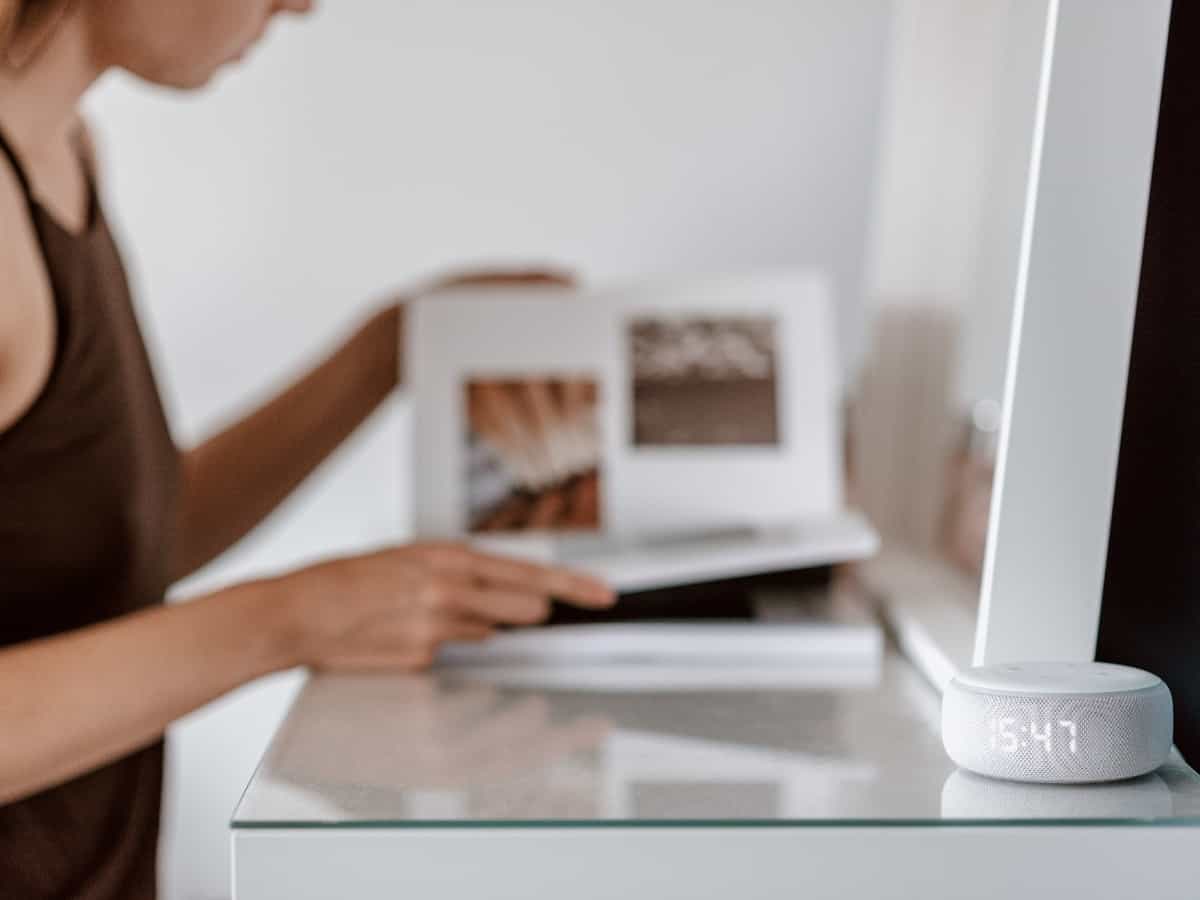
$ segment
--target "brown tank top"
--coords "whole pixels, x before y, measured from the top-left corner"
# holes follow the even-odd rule
[[[136,319],[119,253],[103,218],[90,169],[88,173],[90,215],[85,231],[76,235],[64,229],[35,200],[18,159],[0,134],[0,149],[21,182],[50,279],[57,320],[57,346],[49,381],[26,414],[0,435],[0,647],[92,625],[163,601],[168,584],[168,550],[178,497],[179,465]],[[30,798],[0,807],[0,897],[142,900],[156,895],[156,863],[163,770],[162,742]]]

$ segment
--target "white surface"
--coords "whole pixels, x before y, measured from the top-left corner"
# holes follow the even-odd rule
[[[903,655],[924,675],[940,694],[953,676],[969,665],[977,626],[978,584],[964,573],[943,561],[889,548],[878,556],[859,565],[857,571],[864,584],[879,600],[881,613]]]
[[[228,896],[229,861],[227,824],[248,779],[304,682],[304,672],[286,672],[249,685],[175,723],[170,732],[165,776],[167,785],[160,852],[162,897],[184,900],[219,900]]]
[[[560,563],[600,577],[619,593],[623,593],[843,563],[868,558],[878,550],[880,540],[870,525],[859,515],[848,513],[766,528],[750,528],[729,533],[715,532],[652,539],[531,535],[474,538],[473,543],[483,549],[546,563]]]
[[[998,693],[1039,694],[1102,694],[1144,690],[1159,687],[1164,683],[1157,676],[1136,668],[1108,663],[1027,662],[967,668],[955,677],[957,684],[969,690]]]
[[[186,99],[112,77],[91,102],[114,212],[119,221],[178,436],[193,441],[297,368],[389,288],[466,261],[532,257],[577,266],[586,277],[709,267],[812,264],[831,272],[842,301],[836,312],[844,342],[861,329],[858,294],[890,1],[764,0],[738,4],[568,0],[498,4],[340,0],[318,4],[315,18],[279,26],[245,69]],[[268,685],[247,690],[174,730],[163,896],[167,900],[208,900],[228,895],[226,818],[288,697],[288,690]],[[397,502],[407,496],[404,459],[407,413],[388,411],[237,554],[211,571],[209,585],[407,534]]]
[[[1192,897],[1198,779],[1176,759],[1158,775],[1172,802],[1152,805],[1164,821],[1130,821],[1147,809],[1140,790],[1073,794],[1075,811],[1112,816],[1105,826],[1033,821],[1046,806],[1041,789],[1005,791],[998,801],[1007,809],[1036,809],[1017,827],[1010,822],[968,827],[945,818],[947,790],[956,775],[924,710],[935,694],[906,663],[890,653],[878,681],[869,686],[849,682],[809,691],[779,684],[777,692],[662,692],[655,683],[631,683],[606,694],[535,680],[520,690],[478,681],[474,673],[441,670],[420,678],[320,677],[311,680],[273,744],[235,816],[233,835],[237,896],[243,900],[344,896],[362,900],[408,894],[424,897],[795,897],[799,876],[806,896],[865,898],[1155,897]],[[642,787],[668,785],[675,799],[649,805]],[[989,796],[975,791],[970,808],[977,823],[998,813],[983,807]],[[765,807],[755,796],[767,785],[780,785],[776,802]]]
[[[607,533],[623,536],[647,532],[780,523],[842,511],[840,384],[827,282],[819,273],[801,270],[655,281],[606,288],[576,296],[544,291],[464,292],[418,302],[406,334],[414,418],[415,523],[420,535],[461,536],[467,529],[464,381],[471,377],[523,377],[552,374],[596,378],[600,391],[602,521]],[[636,316],[763,316],[775,320],[779,445],[746,447],[635,447],[632,440],[632,365],[628,358],[628,321]]]
[[[578,692],[651,691],[660,693],[705,691],[710,692],[734,692],[752,690],[868,689],[877,684],[881,673],[880,652],[857,659],[844,656],[812,662],[740,661],[736,663],[736,678],[724,665],[692,662],[605,661],[584,665],[564,666],[556,662],[540,663],[521,662],[463,666],[461,671],[476,682],[507,688],[566,690]]]
[[[584,900],[636,897],[663,900],[734,897],[750,900],[793,900],[800,893],[810,898],[989,900],[1052,896],[1107,900],[1152,897],[1156,900],[1195,900],[1195,831],[1188,828],[1057,827],[997,828],[763,828],[631,829],[615,828],[454,830],[238,831],[234,837],[235,900],[327,900],[332,897],[378,900],[417,895],[425,900],[521,900],[568,897]]]
[[[1094,654],[1136,297],[1170,5],[1169,0],[1051,0],[1039,103],[1040,128],[1031,162],[1000,444],[975,655],[977,665],[1026,659],[1092,660]]]
[[[440,668],[418,676],[320,675],[309,680],[234,812],[233,827],[358,828],[385,823],[404,829],[428,827],[430,822],[489,830],[499,823],[596,825],[635,820],[655,829],[673,822],[701,820],[709,824],[788,819],[937,818],[938,797],[951,767],[923,710],[932,693],[908,667],[890,656],[871,666],[774,665],[777,675],[770,683],[740,682],[741,666],[697,663],[641,669],[649,678],[593,679],[600,666],[524,666],[523,678],[516,677],[518,667]],[[677,683],[663,677],[685,674]]]
[[[1141,778],[1081,788],[1077,785],[1025,784],[985,777],[959,769],[947,779],[942,792],[942,809],[944,817],[981,819],[1008,818],[1096,818],[1144,817],[1155,818],[1171,815],[1172,797],[1167,784],[1157,775],[1152,773]]]
[[[878,626],[866,618],[858,624],[814,621],[796,625],[771,622],[737,624],[731,623],[629,623],[569,626],[510,632],[481,645],[448,645],[439,653],[439,661],[454,666],[484,665],[491,663],[530,663],[536,665],[586,665],[605,662],[647,662],[677,665],[683,663],[735,666],[751,664],[784,666],[805,663],[843,663],[850,666],[877,664],[882,651],[882,636]],[[740,669],[727,669],[730,680],[740,680]]]

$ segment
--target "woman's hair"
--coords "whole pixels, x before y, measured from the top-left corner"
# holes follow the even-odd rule
[[[19,24],[23,6],[22,0],[0,0],[0,51],[6,53]]]
[[[7,68],[19,70],[29,63],[45,45],[67,14],[75,0],[0,0],[0,58]]]

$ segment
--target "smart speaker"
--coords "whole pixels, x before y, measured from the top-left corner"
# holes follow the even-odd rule
[[[1021,662],[968,669],[950,680],[942,699],[942,738],[947,753],[959,767],[981,775],[1016,781],[1066,784],[1104,782],[1136,777],[1155,770],[1165,762],[1173,742],[1173,707],[1169,689],[1158,677],[1141,670],[1118,665],[1095,663]]]

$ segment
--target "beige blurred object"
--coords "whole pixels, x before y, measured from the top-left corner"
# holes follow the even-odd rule
[[[980,575],[983,567],[994,475],[994,452],[990,446],[980,446],[980,438],[994,437],[994,433],[981,432],[974,422],[964,427],[959,447],[949,462],[947,475],[948,489],[941,531],[941,545],[948,558],[959,567],[976,576]]]
[[[886,308],[879,314],[872,348],[851,401],[849,416],[849,490],[852,503],[868,515],[888,544],[923,554],[941,555],[947,546],[946,523],[960,518],[948,509],[950,499],[958,496],[951,483],[951,466],[962,449],[960,418],[955,414],[953,394],[959,325],[953,312],[930,306],[907,305]]]

